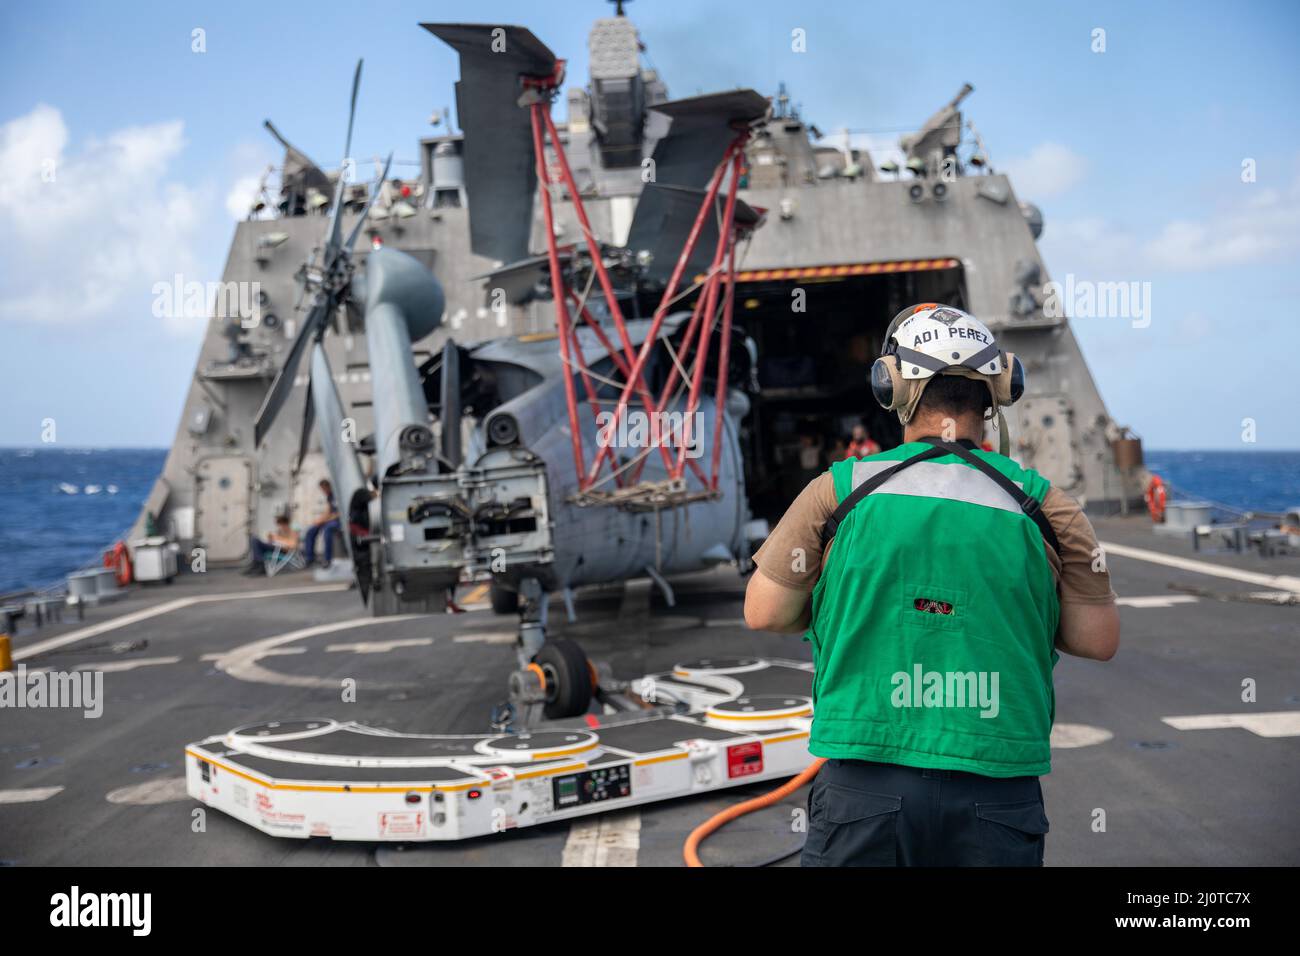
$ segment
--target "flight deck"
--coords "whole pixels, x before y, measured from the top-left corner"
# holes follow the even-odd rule
[[[17,663],[54,672],[103,672],[103,714],[95,719],[69,709],[6,709],[0,728],[0,862],[17,865],[678,866],[689,831],[721,810],[774,789],[780,780],[768,767],[802,769],[805,740],[763,746],[764,774],[735,778],[735,784],[644,803],[634,774],[631,800],[615,797],[600,813],[564,815],[459,840],[397,832],[409,818],[389,818],[385,839],[280,838],[191,797],[185,748],[196,741],[211,758],[266,782],[329,783],[361,738],[389,764],[348,768],[342,785],[394,784],[402,801],[407,786],[484,785],[488,769],[569,759],[596,768],[681,752],[691,739],[737,741],[746,734],[684,711],[663,728],[636,716],[591,712],[558,728],[585,748],[593,735],[611,750],[524,761],[489,724],[514,655],[515,623],[466,592],[469,613],[371,618],[357,607],[355,593],[291,571],[266,581],[209,571],[209,578],[134,589],[123,600],[15,637]],[[1300,819],[1291,811],[1300,771],[1300,606],[1263,601],[1300,592],[1300,559],[1191,550],[1190,543],[1151,534],[1149,519],[1094,518],[1120,600],[1123,633],[1117,658],[1105,664],[1063,657],[1055,669],[1057,700],[1051,773],[1042,778],[1049,821],[1046,865],[1295,865],[1300,862]],[[624,680],[669,673],[673,682],[698,683],[671,673],[676,663],[730,657],[809,664],[810,648],[800,637],[749,631],[742,620],[743,578],[721,570],[672,578],[677,605],[669,608],[650,581],[577,592],[573,624],[556,604],[551,623]],[[807,787],[713,834],[700,851],[708,865],[796,864]],[[746,693],[809,696],[806,689],[759,686],[768,675],[750,674]],[[442,767],[395,767],[413,742]],[[266,740],[294,732],[290,720],[320,721],[296,741]],[[504,752],[500,759],[474,749],[490,739]],[[467,735],[453,745],[420,734]],[[1254,701],[1241,700],[1247,677],[1255,683]],[[242,726],[238,749],[223,738]],[[658,765],[687,767],[689,756]]]

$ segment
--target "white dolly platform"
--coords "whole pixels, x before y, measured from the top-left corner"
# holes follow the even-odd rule
[[[630,683],[632,691],[657,704],[678,705],[676,714],[662,706],[642,714],[587,719],[589,726],[558,726],[521,734],[413,735],[328,720],[300,720],[252,725],[186,747],[187,791],[194,798],[271,835],[297,838],[324,837],[340,840],[414,842],[456,840],[797,774],[811,762],[807,746],[812,715],[810,663],[755,659],[718,659],[689,662]]]

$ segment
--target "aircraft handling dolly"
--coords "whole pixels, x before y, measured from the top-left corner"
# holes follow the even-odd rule
[[[420,842],[457,840],[798,774],[811,762],[807,747],[812,716],[811,663],[747,658],[693,660],[628,683],[652,709],[549,724],[528,732],[473,735],[408,734],[326,719],[260,723],[191,744],[184,752],[189,796],[271,835],[296,838],[323,837],[338,840]]]

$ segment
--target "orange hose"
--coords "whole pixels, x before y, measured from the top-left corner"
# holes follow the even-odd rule
[[[727,823],[753,811],[775,804],[814,778],[825,762],[825,758],[817,758],[813,763],[783,785],[768,793],[735,805],[715,815],[693,830],[688,837],[683,849],[684,860],[688,867],[704,867],[698,856],[698,848],[704,839]]]

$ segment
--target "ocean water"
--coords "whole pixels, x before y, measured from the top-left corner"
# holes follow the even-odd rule
[[[69,572],[98,561],[103,550],[131,527],[167,456],[164,449],[46,449],[0,449],[0,593],[59,583]],[[1146,451],[1147,467],[1172,484],[1176,497],[1200,497],[1243,510],[1278,512],[1300,505],[1300,451]]]
[[[1199,498],[1243,511],[1278,513],[1300,506],[1300,451],[1145,451],[1145,466],[1174,487],[1174,499]]]
[[[68,573],[92,562],[98,564],[103,550],[132,526],[167,457],[165,449],[70,449],[43,447],[32,449],[0,448],[0,593],[59,583]]]

